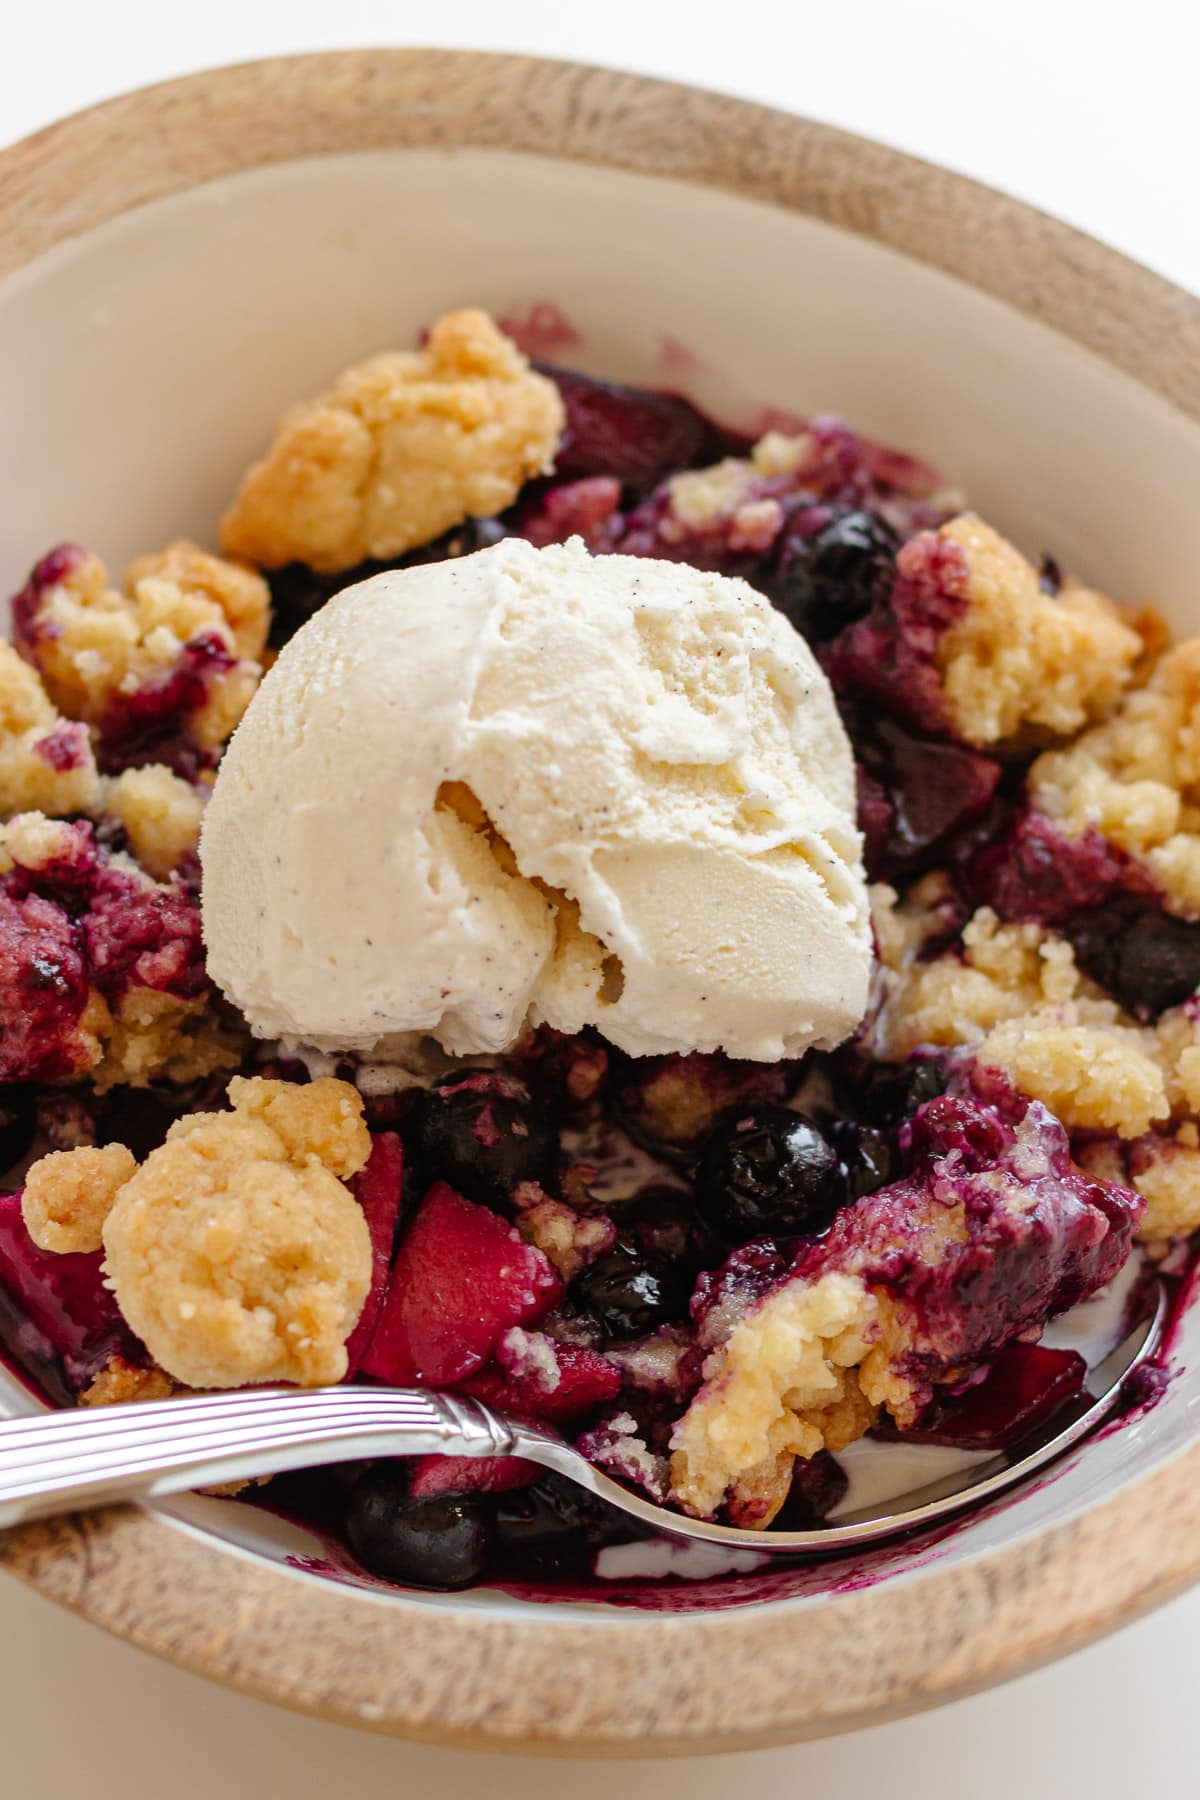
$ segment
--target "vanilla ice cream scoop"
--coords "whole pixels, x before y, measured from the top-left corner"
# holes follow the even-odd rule
[[[717,1050],[764,1062],[839,1043],[858,1023],[866,1006],[871,946],[850,749],[822,671],[790,624],[746,583],[671,562],[589,554],[579,541],[542,549],[512,538],[466,558],[381,574],[338,595],[295,636],[261,684],[221,764],[202,835],[204,929],[212,975],[261,1036],[293,1038],[319,1049],[382,1053],[400,1034],[431,1034],[452,1054],[501,1051],[531,1022],[573,1033],[590,1024],[631,1054]]]

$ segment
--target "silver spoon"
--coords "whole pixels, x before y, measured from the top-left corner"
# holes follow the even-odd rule
[[[1052,1435],[894,1499],[885,1510],[863,1509],[816,1530],[789,1532],[738,1529],[676,1514],[622,1487],[551,1431],[500,1417],[472,1400],[426,1390],[344,1386],[309,1390],[255,1389],[24,1417],[0,1422],[0,1526],[124,1500],[148,1501],[177,1491],[358,1458],[447,1454],[463,1457],[519,1456],[558,1473],[663,1535],[773,1553],[812,1554],[870,1542],[938,1520],[1016,1483],[1078,1441],[1113,1409],[1127,1374],[1154,1353],[1167,1314],[1166,1291],[1160,1282],[1154,1308],[1088,1376],[1086,1410]]]

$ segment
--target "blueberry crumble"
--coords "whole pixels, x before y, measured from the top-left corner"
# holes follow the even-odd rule
[[[666,1505],[753,1529],[816,1524],[845,1501],[844,1451],[863,1437],[994,1450],[1078,1398],[1083,1358],[1037,1341],[1049,1322],[1200,1230],[1200,638],[1174,644],[1153,612],[1119,604],[1006,542],[927,466],[823,416],[748,440],[684,401],[530,361],[485,313],[466,309],[435,321],[420,349],[376,355],[288,414],[219,522],[219,552],[176,541],[112,581],[96,554],[68,542],[45,553],[12,601],[13,641],[0,650],[0,1333],[7,1359],[56,1404],[97,1405],[264,1382],[431,1384],[559,1429],[613,1476]],[[629,1535],[629,1523],[518,1459],[419,1458],[279,1479],[380,1579],[447,1589],[494,1578],[553,1579]]]

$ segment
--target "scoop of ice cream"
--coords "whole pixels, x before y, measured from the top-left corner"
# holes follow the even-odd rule
[[[381,574],[336,596],[287,646],[257,692],[221,766],[202,834],[204,921],[211,973],[261,1036],[294,1038],[324,1050],[376,1051],[399,1034],[430,1033],[452,1054],[501,1051],[531,1022],[575,1032],[590,1024],[633,1055],[715,1049],[764,1062],[842,1041],[866,1008],[870,942],[850,750],[825,679],[805,643],[765,599],[741,581],[649,559],[591,557],[578,541],[540,550],[514,538],[466,558]]]

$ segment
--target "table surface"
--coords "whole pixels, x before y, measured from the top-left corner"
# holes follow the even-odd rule
[[[585,8],[576,0],[462,0],[440,11],[400,0],[206,0],[202,8],[163,6],[160,0],[41,0],[38,7],[5,8],[5,55],[0,61],[0,140],[15,138],[97,98],[192,69],[270,54],[350,45],[435,42],[576,57],[717,86],[832,121],[956,167],[1043,206],[1193,288],[1200,288],[1200,214],[1189,191],[1200,141],[1194,86],[1196,26],[1179,0],[1143,0],[1134,13],[1110,0],[1015,0],[987,8],[957,0],[858,0],[854,8],[787,4],[785,0],[609,0]],[[634,1800],[686,1779],[690,1800],[716,1800],[752,1784],[762,1800],[813,1790],[970,1800],[1059,1800],[1068,1792],[1108,1800],[1178,1782],[1191,1760],[1200,1591],[1048,1670],[936,1712],[812,1746],[669,1765],[540,1762],[407,1746],[282,1713],[188,1677],[107,1638],[9,1581],[0,1582],[0,1706],[5,1792],[15,1800],[77,1793],[84,1772],[88,1800],[210,1800],[211,1796],[380,1797],[400,1787],[450,1800],[481,1794],[606,1800],[614,1781]]]

